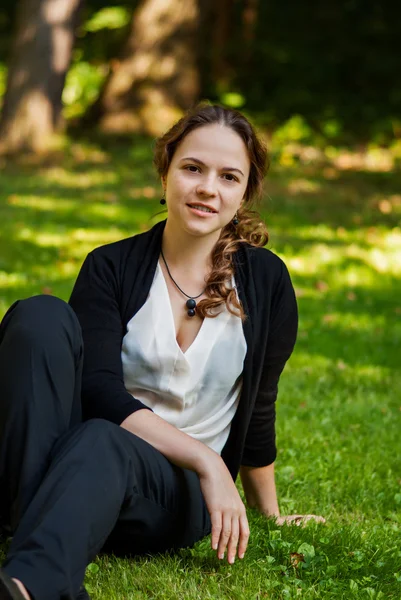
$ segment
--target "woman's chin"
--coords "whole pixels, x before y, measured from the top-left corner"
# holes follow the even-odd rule
[[[170,213],[168,220],[173,229],[178,233],[179,230],[186,232],[186,233],[196,237],[211,236],[218,237],[220,233],[221,229],[220,223],[217,222],[217,219],[187,218],[176,219]]]
[[[217,224],[213,224],[205,222],[196,222],[190,221],[185,223],[185,230],[192,235],[198,237],[208,236],[212,236],[219,237],[221,229]]]

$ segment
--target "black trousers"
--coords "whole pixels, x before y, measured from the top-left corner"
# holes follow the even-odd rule
[[[14,534],[4,567],[9,576],[20,579],[36,600],[75,600],[82,582],[87,565],[103,547],[118,553],[140,554],[190,546],[210,532],[210,520],[195,472],[176,467],[148,443],[111,422],[95,419],[82,423],[80,394],[83,348],[80,326],[74,312],[65,302],[50,296],[37,296],[15,303],[8,311],[0,327],[0,514]]]

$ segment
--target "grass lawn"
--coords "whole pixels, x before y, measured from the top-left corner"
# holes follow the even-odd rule
[[[277,482],[282,514],[313,513],[326,516],[327,525],[281,527],[250,510],[251,540],[245,559],[230,566],[217,560],[207,539],[175,555],[132,559],[99,558],[87,570],[87,586],[94,599],[169,600],[184,599],[249,600],[301,598],[401,599],[401,289],[401,172],[389,169],[385,162],[367,160],[362,165],[343,152],[324,157],[305,151],[299,159],[288,151],[276,156],[266,186],[266,197],[262,210],[271,231],[270,248],[286,260],[299,298],[300,328],[298,343],[280,384],[277,430],[278,445]],[[62,154],[46,161],[3,166],[0,183],[0,317],[15,299],[38,293],[52,293],[67,300],[83,257],[94,247],[145,230],[155,222],[150,217],[159,211],[160,188],[151,167],[151,142],[139,138],[130,144],[121,142],[103,148],[96,142],[73,142]]]

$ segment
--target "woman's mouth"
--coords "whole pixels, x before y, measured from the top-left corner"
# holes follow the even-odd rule
[[[187,206],[195,212],[200,213],[198,212],[205,214],[216,214],[217,212],[215,209],[206,205],[194,203],[192,203],[187,205]]]

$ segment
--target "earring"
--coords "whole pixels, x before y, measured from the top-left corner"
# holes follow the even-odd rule
[[[163,196],[160,200],[160,204],[163,205],[167,204],[166,203],[166,201],[164,197]]]
[[[232,223],[233,223],[235,227],[236,226],[239,224],[238,213],[236,213],[233,218]]]

